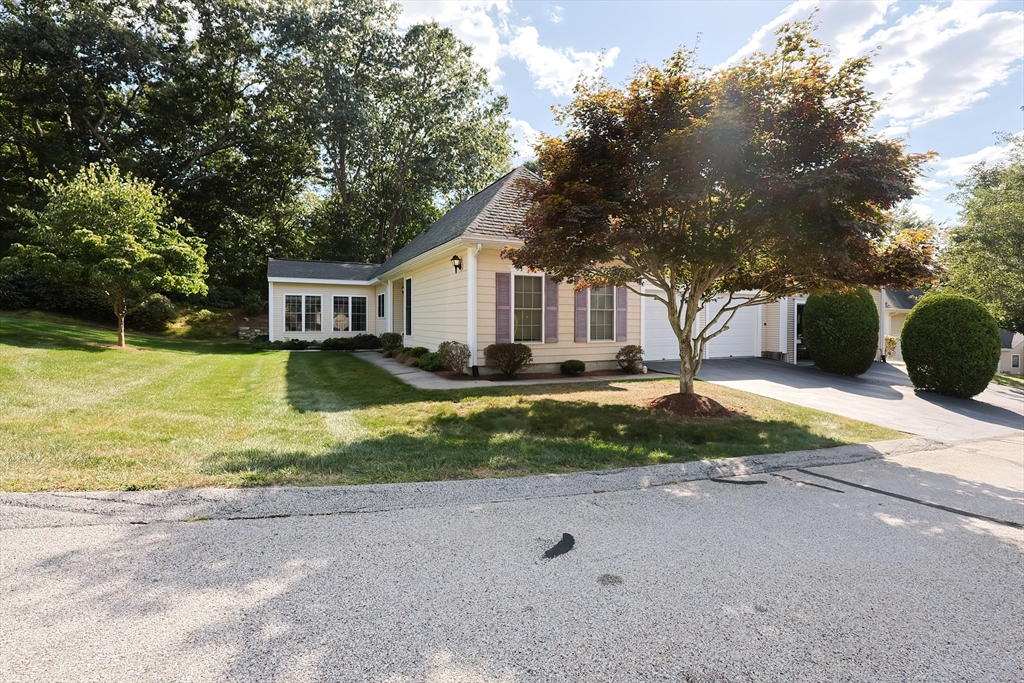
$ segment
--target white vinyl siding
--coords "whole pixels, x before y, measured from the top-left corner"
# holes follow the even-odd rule
[[[615,336],[615,289],[611,286],[600,288],[590,290],[590,319],[589,324],[591,341],[613,341]]]
[[[525,276],[515,275],[514,280],[513,311],[513,342],[541,342],[543,338],[543,278],[538,276]]]

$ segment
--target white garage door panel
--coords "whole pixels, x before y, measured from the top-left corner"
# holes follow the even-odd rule
[[[707,358],[736,357],[754,357],[760,355],[760,340],[758,326],[758,306],[751,306],[738,309],[729,323],[729,328],[707,343]],[[718,313],[725,302],[723,298],[712,302],[708,308],[709,319]],[[721,327],[721,320],[713,330]]]
[[[679,359],[679,353],[677,340],[668,320],[667,307],[661,302],[645,296],[644,301],[645,308],[644,313],[645,339],[643,344],[645,360]]]

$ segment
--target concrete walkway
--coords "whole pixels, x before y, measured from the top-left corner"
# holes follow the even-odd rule
[[[487,387],[492,388],[502,386],[519,386],[589,382],[624,381],[639,380],[656,378],[660,374],[614,375],[599,377],[565,377],[500,381],[496,382],[483,379],[451,380],[415,367],[409,367],[391,359],[386,359],[377,351],[361,351],[355,353],[358,357],[388,372],[416,388],[432,390],[443,390]]]
[[[1024,391],[994,385],[973,399],[959,399],[926,392],[915,392],[904,370],[899,365],[875,363],[865,375],[853,378],[830,374],[808,366],[800,366],[764,359],[718,359],[705,361],[699,374],[699,379],[779,400],[825,411],[945,442],[1014,435],[1022,438],[1024,449]],[[678,375],[679,361],[658,361],[647,363],[654,370]]]

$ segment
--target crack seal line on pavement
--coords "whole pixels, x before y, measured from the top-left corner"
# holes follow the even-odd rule
[[[823,485],[796,479],[777,473],[771,473],[772,476],[778,477],[794,483],[815,487],[838,493],[845,493],[844,491]]]
[[[871,492],[945,511],[958,515],[990,522],[1019,529],[1024,529],[1024,524],[995,518],[911,497],[844,480],[830,476],[801,469],[795,470],[810,476],[818,477]]]

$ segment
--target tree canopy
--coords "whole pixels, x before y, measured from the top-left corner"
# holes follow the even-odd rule
[[[1024,333],[1024,138],[1019,135],[1003,139],[1007,146],[1006,158],[995,164],[982,163],[973,167],[964,180],[958,184],[955,196],[962,206],[958,223],[948,233],[948,246],[942,255],[946,271],[942,284],[942,290],[969,296],[984,304],[1003,329]]]
[[[433,23],[398,31],[396,5],[386,0],[290,0],[271,4],[247,0],[170,0],[162,2],[0,0],[0,195],[8,205],[40,211],[47,197],[34,181],[96,162],[112,163],[168,193],[170,209],[207,243],[211,285],[241,289],[263,288],[267,256],[377,260],[403,245],[452,203],[506,172],[511,155],[504,99],[493,94],[482,70],[473,64],[469,47]],[[20,214],[0,214],[0,256],[25,236],[28,225]]]
[[[539,147],[540,179],[523,183],[533,204],[518,234],[524,246],[505,250],[517,266],[539,269],[582,286],[613,284],[637,289],[645,282],[661,291],[644,293],[661,301],[678,338],[682,368],[679,391],[690,394],[707,342],[723,331],[738,308],[767,302],[797,292],[840,290],[856,285],[910,287],[931,279],[931,235],[926,231],[893,229],[889,211],[915,194],[915,182],[926,155],[907,154],[901,141],[871,134],[870,123],[878,108],[863,84],[869,58],[855,58],[834,65],[831,52],[814,39],[809,21],[782,26],[773,53],[753,55],[737,64],[712,70],[698,66],[693,51],[680,50],[660,67],[641,65],[622,89],[599,80],[579,85],[574,100],[559,112],[567,131],[560,137],[543,138]],[[701,311],[718,294],[728,299],[720,312],[701,321]]]
[[[153,182],[121,175],[115,167],[104,168],[91,165],[70,179],[52,176],[38,183],[48,200],[43,211],[27,216],[35,224],[30,233],[34,244],[14,244],[11,255],[0,262],[5,268],[27,268],[45,273],[62,282],[95,289],[107,299],[118,321],[118,345],[124,347],[124,319],[154,292],[206,293],[205,246],[200,238],[182,236],[183,221],[169,217],[167,199],[153,188]]]

